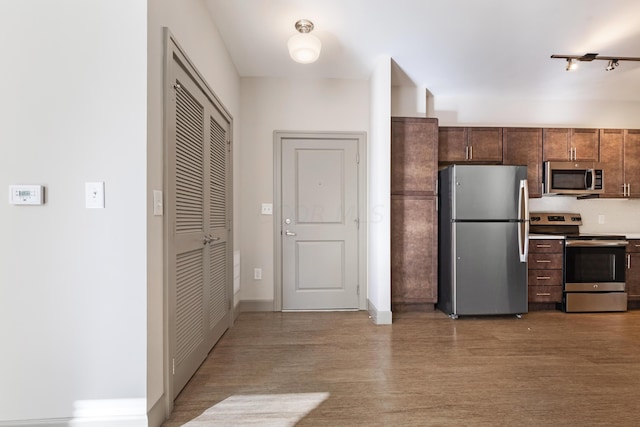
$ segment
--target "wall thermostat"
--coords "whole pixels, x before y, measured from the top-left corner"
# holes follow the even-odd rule
[[[40,185],[9,185],[9,203],[15,205],[42,205],[44,202],[44,188]]]

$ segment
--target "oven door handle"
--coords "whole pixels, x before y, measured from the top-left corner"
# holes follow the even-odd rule
[[[609,247],[624,246],[628,245],[628,241],[620,240],[566,240],[566,246],[571,247]]]

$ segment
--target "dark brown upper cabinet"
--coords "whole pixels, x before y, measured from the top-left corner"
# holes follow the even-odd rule
[[[438,161],[441,163],[461,163],[465,162],[498,164],[502,163],[502,128],[496,127],[440,127],[439,131],[438,150]]]
[[[604,129],[600,129],[600,160],[604,167],[604,178],[605,190],[604,197],[629,198],[636,198],[640,197],[640,130]]]
[[[393,117],[392,122],[391,161],[391,194],[422,195],[435,195],[437,191],[436,185],[437,179],[438,145],[438,124],[437,119],[423,118],[399,118]]]
[[[528,173],[528,186],[530,198],[538,198],[542,196],[542,128],[503,128],[503,152],[502,156],[504,165],[526,165]]]
[[[599,133],[598,129],[580,129],[558,128],[545,128],[543,131],[543,161],[599,161]]]

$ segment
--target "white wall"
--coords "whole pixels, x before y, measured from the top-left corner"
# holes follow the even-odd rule
[[[261,203],[272,203],[274,198],[274,158],[274,131],[367,131],[369,127],[369,82],[360,80],[310,79],[298,79],[260,78],[241,78],[241,115],[243,119],[242,137],[243,143],[237,152],[242,168],[238,184],[241,189],[239,209],[241,257],[241,299],[253,301],[274,301],[274,265],[273,216],[260,215]],[[262,280],[253,280],[253,270],[256,266],[263,269]],[[300,64],[302,74],[305,66]]]
[[[233,117],[234,151],[238,151],[241,145],[239,101],[240,79],[220,36],[202,0],[150,0],[148,7],[149,24],[148,39],[148,139],[147,156],[148,164],[147,207],[152,213],[152,189],[163,189],[163,84],[164,48],[163,27],[167,27],[214,92]],[[148,365],[148,404],[150,409],[162,397],[164,376],[163,357],[165,346],[163,331],[163,223],[162,218],[148,215],[148,304],[149,310]],[[239,250],[239,212],[236,207],[234,214],[234,247]],[[234,154],[234,182],[238,180],[240,168],[238,156]],[[239,189],[237,185],[234,189],[234,205],[238,206]]]
[[[368,214],[369,252],[368,278],[369,302],[374,306],[370,311],[377,324],[391,324],[390,226],[390,170],[391,136],[391,57],[382,57],[377,62],[370,82],[371,100],[370,108],[371,120],[370,145],[369,156],[369,210]]]
[[[4,0],[0,17],[0,36],[4,42],[0,80],[4,85],[0,110],[2,149],[0,156],[0,337],[0,422],[27,420],[30,426],[49,419],[91,420],[93,416],[122,416],[127,425],[146,425],[147,314],[146,269],[146,48],[146,0]],[[6,192],[10,184],[43,184],[48,197],[44,206],[10,206]],[[105,181],[106,206],[103,210],[84,208],[84,184],[88,181]]]

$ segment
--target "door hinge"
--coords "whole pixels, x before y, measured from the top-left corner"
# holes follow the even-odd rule
[[[357,229],[359,229],[359,223],[360,225],[359,219],[357,216],[354,220],[355,224],[356,222]]]
[[[359,164],[360,162],[360,158],[359,153],[356,153],[356,163]]]
[[[357,295],[360,296],[360,286],[358,283],[357,288]]]
[[[175,375],[175,358],[172,358],[172,374]]]

